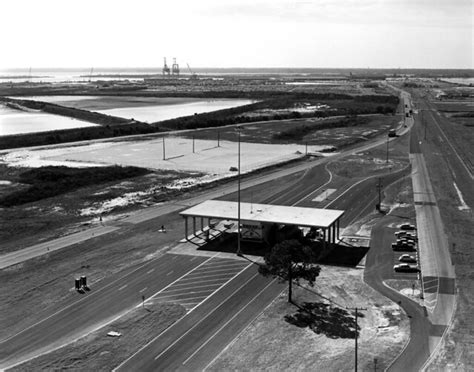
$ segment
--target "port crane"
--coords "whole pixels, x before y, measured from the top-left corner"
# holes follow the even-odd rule
[[[164,57],[164,65],[162,70],[162,74],[165,75],[170,75],[170,69],[167,64],[166,61],[166,57]]]
[[[193,79],[194,80],[198,78],[198,75],[192,71],[188,63],[187,62],[187,66],[191,76],[190,75],[190,79]]]

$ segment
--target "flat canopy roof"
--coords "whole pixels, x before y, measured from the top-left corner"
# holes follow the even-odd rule
[[[241,221],[252,221],[302,226],[327,228],[343,215],[345,211],[339,210],[323,209],[262,204],[250,203],[240,203],[241,214]],[[209,200],[188,209],[179,214],[186,216],[213,218],[234,220],[238,219],[238,202],[214,200]]]

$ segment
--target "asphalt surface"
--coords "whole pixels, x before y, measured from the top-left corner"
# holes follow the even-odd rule
[[[222,302],[219,291],[192,313],[172,326],[165,332],[118,367],[117,370],[183,370],[188,371],[201,370],[208,366],[221,351],[254,319],[261,313],[264,309],[286,286],[257,275],[252,277],[250,282],[246,282],[247,276],[240,275],[235,281],[246,284]],[[300,177],[288,185],[286,189],[263,200],[267,203],[286,205],[307,205],[323,187],[330,187],[331,178],[323,163],[308,170]],[[331,204],[331,208],[346,209],[346,219],[347,223],[360,216],[365,210],[374,209],[377,192],[375,187],[378,177],[369,177],[348,190],[343,189],[330,201],[322,204]],[[410,173],[408,168],[401,171],[390,173],[385,176],[387,185]],[[257,269],[253,268],[247,269],[245,275]],[[222,288],[223,293],[228,293],[230,289]],[[236,195],[228,195],[231,201]]]
[[[199,369],[206,365],[278,295],[285,288],[281,284],[255,274],[255,269],[252,265],[229,282],[216,287],[205,297],[194,303],[187,299],[185,305],[190,305],[190,313],[173,326],[124,365],[133,366],[136,371],[135,362],[146,370],[167,369]],[[68,304],[50,316],[0,343],[0,368],[24,361],[60,347],[86,334],[141,303],[141,295],[158,296],[171,284],[183,279],[189,272],[205,262],[205,257],[166,254],[118,277],[102,286],[98,285],[79,300]],[[308,203],[321,188],[330,185],[330,177],[324,167],[326,162],[360,151],[385,144],[385,137],[333,157],[301,164],[291,168],[251,178],[242,182],[242,190],[305,170],[302,178],[265,202],[285,201],[277,204],[300,205]],[[375,176],[359,182],[348,191],[341,189],[320,207],[330,206],[335,209],[346,209],[346,224],[366,210],[375,207]],[[145,209],[133,214],[122,221],[136,224],[236,190],[234,185],[228,185],[184,201]],[[82,240],[89,232],[70,235],[70,244]],[[386,175],[388,180],[400,178],[404,171]],[[384,182],[386,187],[390,182]]]
[[[396,220],[385,218],[376,225],[372,231],[371,246],[379,249],[371,249],[367,255],[364,279],[367,283],[384,295],[401,305],[410,318],[410,339],[403,351],[393,362],[387,370],[394,371],[410,371],[423,370],[428,365],[452,319],[455,305],[455,284],[454,269],[451,263],[447,240],[434,193],[430,182],[428,170],[423,157],[423,140],[420,129],[419,119],[411,132],[410,143],[410,159],[412,166],[411,172],[414,196],[418,242],[418,254],[421,270],[423,307],[383,284],[384,280],[391,279],[398,275],[393,273],[393,261],[390,247],[395,229],[391,227]],[[466,165],[450,145],[446,144],[444,155],[453,166],[454,178],[463,177],[468,182],[469,173]],[[430,120],[436,121],[439,115],[424,116],[424,123],[433,129],[429,136],[442,136],[441,131],[436,135],[436,129],[441,130],[439,124]]]
[[[218,355],[220,351],[238,335],[286,286],[273,279],[265,278],[258,274],[257,267],[252,265],[239,276],[211,297],[195,311],[190,313],[172,326],[145,347],[115,369],[124,371],[135,370],[145,371],[152,370],[202,370]]]
[[[149,261],[130,272],[103,286],[97,286],[79,297],[81,299],[72,300],[62,308],[41,321],[0,342],[0,368],[14,365],[18,362],[27,360],[65,345],[78,338],[99,328],[109,321],[121,315],[126,311],[142,302],[142,295],[149,296],[158,292],[208,259],[204,257],[176,255],[166,255],[157,259]]]

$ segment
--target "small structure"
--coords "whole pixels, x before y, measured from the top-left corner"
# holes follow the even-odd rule
[[[255,241],[268,241],[268,235],[274,231],[273,226],[292,226],[321,229],[322,233],[322,241],[324,248],[328,242],[332,244],[339,240],[339,229],[340,219],[345,212],[341,210],[322,209],[314,208],[248,203],[240,202],[240,231],[242,240]],[[214,237],[225,231],[232,232],[237,231],[238,211],[238,203],[229,201],[209,200],[179,213],[185,218],[185,232],[186,240],[193,242],[193,238],[205,236],[208,241],[210,235]],[[217,219],[224,222],[219,223],[220,229],[216,229],[216,224],[210,222]],[[192,220],[192,233],[189,235],[189,220]],[[200,230],[197,230],[196,219],[200,219]]]

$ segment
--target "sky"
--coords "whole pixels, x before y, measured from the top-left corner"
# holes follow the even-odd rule
[[[83,67],[157,67],[163,66],[163,57],[167,57],[170,64],[175,56],[183,69],[188,62],[193,67],[278,67],[345,68],[473,68],[473,0],[197,0],[82,0],[78,1],[56,0],[16,0],[0,2],[2,46],[0,57],[0,68]]]

